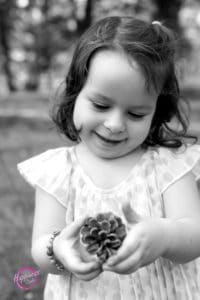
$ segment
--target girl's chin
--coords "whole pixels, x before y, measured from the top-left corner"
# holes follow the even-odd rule
[[[113,149],[112,151],[108,149],[102,149],[96,148],[92,148],[91,151],[97,156],[104,159],[116,159],[124,156],[128,154],[130,151],[125,152],[123,151],[116,151]]]

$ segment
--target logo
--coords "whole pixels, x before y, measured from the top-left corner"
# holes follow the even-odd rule
[[[14,282],[17,288],[24,290],[30,290],[34,288],[38,285],[39,282],[39,278],[40,270],[37,270],[31,267],[27,267],[29,266],[21,268],[15,273],[14,280]]]

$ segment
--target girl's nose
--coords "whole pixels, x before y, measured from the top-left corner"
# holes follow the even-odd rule
[[[104,123],[104,125],[107,129],[113,133],[120,133],[124,131],[126,126],[125,125],[124,117],[120,113],[116,112],[114,112],[108,115]]]

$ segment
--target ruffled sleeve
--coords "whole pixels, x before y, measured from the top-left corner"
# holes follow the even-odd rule
[[[197,181],[200,177],[200,145],[189,145],[186,147],[182,147],[177,150],[161,147],[156,150],[154,154],[154,159],[156,167],[157,177],[160,192],[163,193],[168,187],[187,173],[191,171],[194,175]]]
[[[68,195],[68,190],[70,178],[72,167],[71,158],[68,149],[70,148],[62,147],[63,148],[52,149],[31,158],[18,164],[17,167],[20,173],[29,184],[35,188],[38,186],[45,191],[56,198],[63,206],[67,208]]]

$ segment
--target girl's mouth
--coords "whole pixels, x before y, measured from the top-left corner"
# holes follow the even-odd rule
[[[95,131],[96,136],[102,140],[103,142],[108,143],[114,145],[118,144],[125,141],[125,139],[121,140],[115,140],[106,138],[100,135],[96,132]]]

